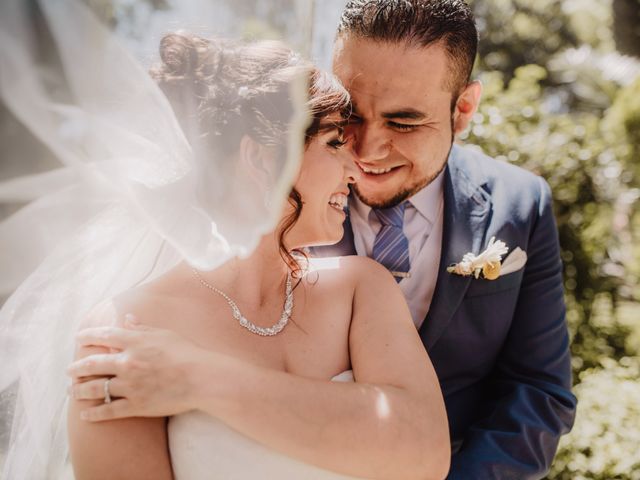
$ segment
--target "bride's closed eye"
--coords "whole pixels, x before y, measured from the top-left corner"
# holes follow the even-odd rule
[[[326,141],[326,145],[336,150],[340,148],[348,143],[351,137],[347,135],[344,128],[340,125]]]
[[[337,137],[330,139],[332,140],[327,141],[327,145],[335,149],[338,149],[348,143],[348,139],[344,137],[340,136],[341,137]]]

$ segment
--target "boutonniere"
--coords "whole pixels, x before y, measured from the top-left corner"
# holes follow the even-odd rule
[[[501,270],[501,262],[502,258],[509,250],[505,243],[492,237],[490,240],[486,249],[477,256],[470,252],[465,254],[461,262],[452,265],[447,268],[447,272],[465,276],[473,275],[477,280],[482,273],[482,277],[488,280],[495,280],[500,276]]]

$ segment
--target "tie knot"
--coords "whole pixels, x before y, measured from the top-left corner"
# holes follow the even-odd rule
[[[406,201],[393,207],[384,209],[374,209],[374,211],[383,226],[388,226],[403,227],[403,222],[404,213],[406,206]]]

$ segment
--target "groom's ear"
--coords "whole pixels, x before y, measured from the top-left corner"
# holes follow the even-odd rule
[[[467,127],[478,107],[482,92],[482,84],[478,80],[468,83],[459,95],[454,108],[453,117],[453,123],[454,133],[456,136],[464,131]]]

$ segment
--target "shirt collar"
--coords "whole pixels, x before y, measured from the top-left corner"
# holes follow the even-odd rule
[[[436,222],[440,204],[443,194],[444,168],[432,182],[408,199],[410,203],[420,214],[432,224]]]

